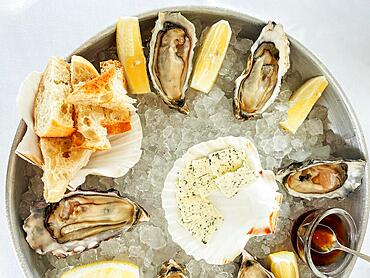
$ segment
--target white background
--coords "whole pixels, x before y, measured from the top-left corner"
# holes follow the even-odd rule
[[[22,0],[0,0],[0,147],[0,185],[4,187],[0,192],[0,277],[21,277],[22,275],[13,252],[4,212],[4,203],[5,177],[7,160],[13,136],[20,119],[15,107],[15,99],[19,85],[28,72],[35,70],[42,70],[51,55],[65,56],[87,39],[114,22],[119,15],[133,15],[154,9],[178,5],[205,5],[233,9],[264,20],[272,19],[283,24],[286,31],[318,56],[333,74],[348,96],[361,124],[368,142],[370,137],[370,120],[368,116],[370,109],[370,1],[327,0],[323,1],[315,0],[267,1],[258,0],[210,1],[142,0],[96,1],[90,0],[78,1],[74,0],[52,1]],[[351,277],[369,277],[370,265],[358,260]],[[370,232],[369,230],[362,250],[370,255]]]

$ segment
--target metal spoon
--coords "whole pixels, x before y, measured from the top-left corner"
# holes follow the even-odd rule
[[[340,244],[338,240],[334,231],[329,227],[323,224],[318,224],[319,227],[320,225],[321,232],[325,233],[325,236],[327,240],[327,244],[324,246],[316,244],[314,238],[311,242],[311,249],[318,253],[322,254],[326,254],[331,252],[335,250],[341,250],[343,251],[359,257],[369,262],[370,262],[370,256],[366,255],[354,250]]]

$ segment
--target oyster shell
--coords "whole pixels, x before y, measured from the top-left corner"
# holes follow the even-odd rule
[[[100,242],[116,236],[129,229],[136,224],[142,222],[149,220],[149,215],[141,206],[127,198],[121,197],[115,193],[101,193],[85,191],[77,191],[66,195],[59,203],[47,205],[39,206],[31,210],[31,215],[24,222],[23,229],[27,234],[26,239],[30,246],[40,254],[45,254],[49,252],[58,257],[65,257],[98,246]]]
[[[274,274],[267,270],[257,261],[255,257],[254,257],[244,250],[243,249],[242,256],[242,261],[238,274],[237,278],[251,278],[249,277],[258,278],[275,278]]]
[[[158,278],[187,278],[185,269],[175,261],[173,259],[167,260],[169,261],[164,262],[159,273],[159,274]]]
[[[306,199],[317,198],[343,198],[355,190],[361,183],[364,175],[366,162],[362,160],[334,160],[328,161],[308,160],[300,163],[293,163],[286,168],[278,171],[276,178],[284,187],[290,195]]]
[[[194,48],[197,40],[194,25],[179,13],[160,12],[154,28],[152,31],[152,36],[150,44],[149,70],[152,82],[155,89],[166,104],[173,108],[177,109],[181,112],[187,114],[189,111],[185,101],[185,91],[187,90],[189,78],[192,70],[192,61],[194,52]]]
[[[281,24],[277,24],[274,22],[269,22],[262,30],[260,35],[256,41],[252,46],[248,55],[246,68],[239,77],[235,81],[236,86],[234,93],[234,113],[237,118],[249,118],[261,115],[275,100],[279,93],[281,84],[282,78],[290,67],[289,54],[290,53],[289,42]]]

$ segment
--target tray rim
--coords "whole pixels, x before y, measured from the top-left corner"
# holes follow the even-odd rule
[[[26,130],[26,125],[22,119],[17,128],[10,151],[6,175],[5,198],[5,214],[7,221],[7,227],[11,236],[12,248],[15,253],[17,262],[20,267],[21,271],[25,277],[35,277],[30,266],[26,260],[21,247],[18,241],[15,228],[18,221],[17,216],[12,213],[10,204],[14,191],[9,189],[14,186],[15,165],[17,157],[15,150]],[[328,69],[313,53],[297,40],[292,37],[288,34],[288,37],[302,53],[314,62],[325,74],[325,76],[338,94],[346,109],[359,144],[359,148],[364,159],[368,162],[368,153],[366,141],[363,132],[353,108],[347,96],[337,81]],[[154,16],[161,11],[173,11],[203,13],[232,16],[245,21],[252,21],[260,25],[267,22],[230,8],[213,7],[205,5],[201,6],[193,5],[184,5],[182,6],[171,6],[147,11],[134,16],[138,17],[140,21]],[[358,227],[359,233],[356,250],[360,250],[363,243],[369,218],[369,205],[370,195],[368,179],[370,174],[370,168],[369,163],[366,163],[365,182],[364,195],[367,196],[364,208],[365,215],[363,220]],[[112,33],[115,29],[115,24],[112,24],[83,42],[80,46],[73,50],[66,58],[68,59],[75,53],[79,52],[84,49],[100,40],[102,36]],[[345,272],[343,277],[348,277],[352,271],[357,259],[354,258]]]

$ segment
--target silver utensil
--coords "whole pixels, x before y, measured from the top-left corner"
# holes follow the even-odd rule
[[[370,262],[370,256],[366,255],[354,250],[347,247],[343,245],[339,242],[335,233],[329,226],[322,224],[318,224],[317,228],[315,229],[320,228],[323,235],[324,233],[327,240],[328,240],[327,244],[323,245],[320,245],[316,243],[314,239],[311,242],[311,249],[318,253],[323,254],[327,254],[335,250],[341,250],[361,258],[369,262]]]

